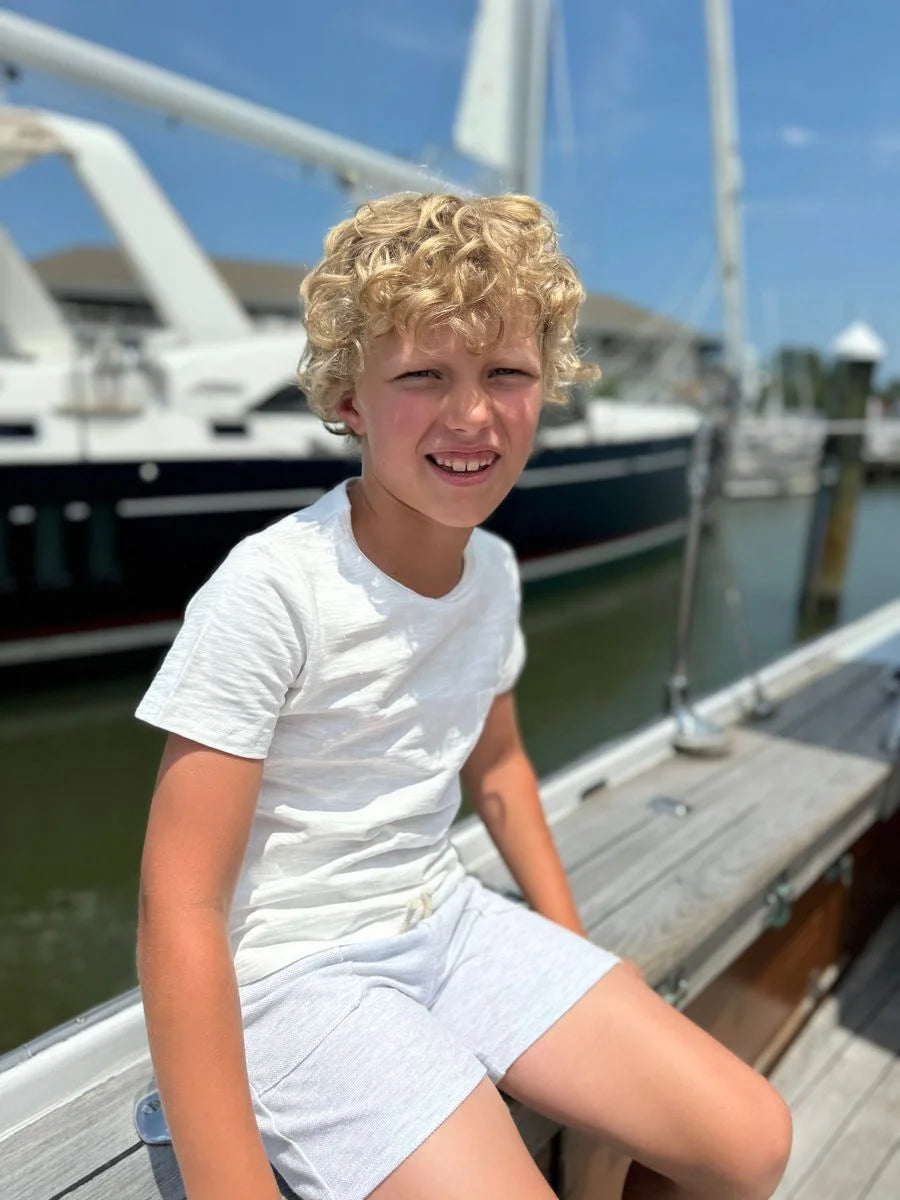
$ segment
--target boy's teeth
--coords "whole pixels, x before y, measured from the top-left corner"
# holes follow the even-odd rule
[[[441,467],[446,470],[451,470],[457,472],[465,472],[469,471],[474,472],[482,469],[489,465],[493,461],[488,455],[479,460],[442,459],[436,456],[432,456],[435,462]]]

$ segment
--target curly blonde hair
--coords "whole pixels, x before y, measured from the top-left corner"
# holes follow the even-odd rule
[[[337,416],[337,402],[359,379],[370,339],[395,329],[421,347],[422,329],[449,326],[472,352],[483,353],[503,342],[510,319],[527,319],[540,345],[544,399],[549,404],[568,404],[567,386],[599,378],[599,368],[580,359],[573,337],[577,312],[586,295],[574,264],[560,252],[551,212],[528,195],[507,194],[463,199],[451,194],[402,192],[362,203],[351,217],[331,228],[324,241],[325,257],[304,277],[299,289],[307,340],[296,374],[310,407],[333,433],[360,440]]]

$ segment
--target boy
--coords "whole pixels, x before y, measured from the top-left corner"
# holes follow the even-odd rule
[[[536,779],[517,730],[513,688],[524,661],[518,569],[509,544],[479,526],[510,490],[529,457],[542,402],[561,402],[567,385],[593,373],[576,355],[572,333],[584,290],[540,204],[529,198],[398,194],[365,204],[326,237],[325,256],[300,287],[308,342],[299,376],[311,404],[331,429],[360,443],[362,474],[239,543],[188,603],[184,624],[135,715],[170,731],[150,811],[142,868],[138,960],[153,1064],[189,1200],[265,1200],[278,1194],[270,1164],[303,1200],[490,1200],[552,1196],[519,1137],[498,1088],[565,1122],[594,1132],[633,1157],[626,1197],[769,1197],[786,1162],[790,1123],[786,1108],[766,1081],[659,998],[630,965],[586,938],[541,809]],[[460,777],[529,904],[525,907],[488,889],[464,870],[447,833],[460,803]]]

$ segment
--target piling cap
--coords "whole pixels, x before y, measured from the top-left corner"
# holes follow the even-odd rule
[[[847,327],[832,343],[832,351],[836,357],[850,361],[865,363],[878,363],[884,358],[886,351],[885,343],[863,322],[857,320]]]

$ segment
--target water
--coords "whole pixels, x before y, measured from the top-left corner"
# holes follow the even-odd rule
[[[137,985],[134,948],[139,864],[147,813],[165,734],[133,719],[133,711],[153,671],[149,669],[100,681],[87,681],[0,698],[0,747],[4,768],[5,802],[0,810],[0,1053],[95,1005]],[[680,554],[672,550],[562,585],[528,589],[523,617],[529,657],[516,694],[524,741],[540,776],[661,714],[665,680],[671,668]],[[810,504],[808,498],[735,502],[722,507],[723,540],[744,597],[755,652],[760,662],[770,661],[797,643],[795,612]],[[900,487],[868,487],[861,499],[841,621],[854,619],[900,593]],[[691,669],[692,692],[699,697],[744,673],[729,620],[711,538],[706,540],[698,591]]]

